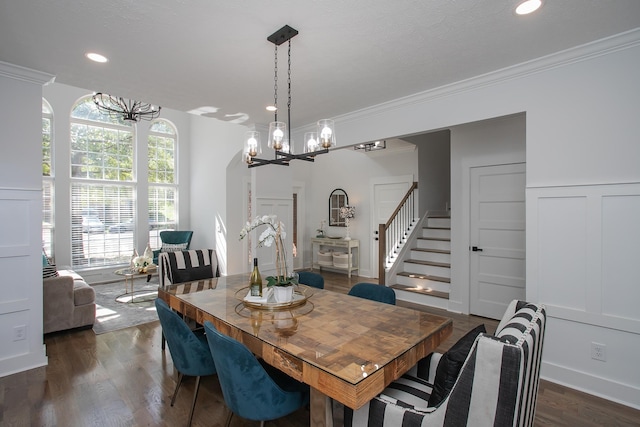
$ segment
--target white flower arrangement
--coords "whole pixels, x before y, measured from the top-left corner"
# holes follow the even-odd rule
[[[143,256],[138,256],[133,259],[133,263],[134,267],[138,272],[143,273],[147,272],[147,269],[152,265],[153,261],[151,258]]]
[[[277,220],[277,215],[264,215],[262,216],[256,216],[251,222],[247,222],[240,232],[240,240],[244,239],[251,231],[263,225],[267,226],[258,239],[258,247],[270,247],[275,243],[276,251],[276,276],[266,276],[267,286],[286,286],[292,284],[297,284],[295,278],[288,276],[286,253],[283,241],[286,237],[284,229],[284,224]]]

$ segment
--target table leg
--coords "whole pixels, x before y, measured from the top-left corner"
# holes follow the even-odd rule
[[[310,389],[310,427],[333,427],[332,403],[330,398],[323,393],[312,387]]]

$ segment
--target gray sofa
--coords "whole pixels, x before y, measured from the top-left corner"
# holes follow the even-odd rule
[[[90,327],[94,324],[96,313],[95,290],[85,282],[83,278],[73,270],[58,270],[59,277],[52,277],[43,279],[43,312],[44,334],[48,333],[82,327]]]

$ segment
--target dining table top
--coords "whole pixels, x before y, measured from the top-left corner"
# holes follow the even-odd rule
[[[364,404],[433,350],[452,333],[452,319],[407,308],[382,303],[327,290],[298,285],[296,292],[297,297],[291,305],[247,303],[244,299],[248,291],[249,275],[241,274],[167,286],[159,288],[159,297],[165,299],[172,308],[202,324],[208,319],[222,332],[242,342],[257,355],[286,373],[350,407],[356,409]]]

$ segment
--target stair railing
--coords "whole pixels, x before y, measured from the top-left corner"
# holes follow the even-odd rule
[[[384,285],[386,281],[386,269],[388,265],[408,237],[408,233],[416,217],[416,213],[417,207],[416,203],[418,183],[414,182],[388,220],[385,224],[379,224],[378,237],[378,280],[379,284]]]

